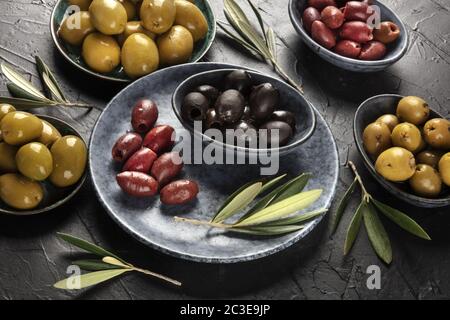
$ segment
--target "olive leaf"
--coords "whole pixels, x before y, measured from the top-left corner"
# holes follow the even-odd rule
[[[47,90],[48,94],[53,94],[53,96],[57,97],[60,102],[70,102],[66,98],[55,77],[43,60],[39,56],[35,56],[36,65],[39,75]]]
[[[77,276],[72,276],[66,279],[59,281],[53,285],[54,287],[60,289],[73,290],[77,290],[86,288],[109,280],[123,274],[123,273],[131,271],[131,269],[118,269],[114,270],[107,270],[97,271]]]
[[[287,174],[283,174],[283,175],[276,177],[266,182],[263,181],[263,185],[261,189],[260,194],[264,193],[265,192],[271,188],[287,176]]]
[[[13,105],[16,109],[22,110],[26,110],[45,107],[54,106],[54,104],[46,102],[38,101],[27,99],[20,98],[0,97],[0,103],[4,103]]]
[[[51,101],[48,99],[35,87],[21,75],[12,68],[6,64],[1,62],[0,67],[0,68],[2,72],[8,80],[15,84],[18,87],[27,92],[31,95],[39,98],[43,101]]]
[[[383,225],[380,220],[376,211],[370,203],[365,206],[365,210],[363,210],[363,218],[368,235],[370,241],[374,249],[377,254],[386,264],[390,264],[392,261],[392,250],[390,242],[389,237]]]
[[[246,234],[262,236],[273,236],[285,234],[295,232],[304,228],[304,226],[300,225],[282,225],[280,226],[265,226],[243,227],[235,227],[228,230],[231,232],[242,233]]]
[[[272,28],[268,28],[266,34],[267,43],[272,56],[276,59],[277,57],[277,51],[276,40],[276,36]]]
[[[366,202],[362,201],[354,214],[348,228],[344,245],[344,255],[347,255],[350,251],[356,239],[360,229],[362,221],[363,213],[364,210],[367,210],[366,206],[367,206]]]
[[[332,231],[333,235],[336,231],[341,220],[342,216],[355,189],[357,185],[357,179],[355,178],[350,186],[345,193],[344,196],[341,201],[336,212],[333,224]]]
[[[96,271],[112,269],[120,269],[121,267],[103,262],[102,260],[90,259],[86,259],[84,260],[76,260],[72,262],[72,264],[77,266],[86,271]]]
[[[299,214],[294,216],[277,220],[273,221],[271,221],[268,223],[271,227],[272,226],[295,225],[310,220],[319,216],[328,211],[327,209],[320,209],[311,212]],[[261,224],[261,226],[267,225],[265,224]]]
[[[33,94],[28,91],[26,91],[21,87],[20,87],[14,83],[10,82],[9,81],[6,85],[9,92],[12,96],[17,98],[35,101],[42,102],[43,102],[47,105],[48,105],[48,101],[38,96],[33,95]]]

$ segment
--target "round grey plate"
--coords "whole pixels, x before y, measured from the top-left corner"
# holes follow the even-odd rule
[[[95,189],[102,204],[113,219],[123,228],[140,241],[158,250],[176,257],[200,262],[215,263],[232,263],[252,260],[273,254],[288,247],[303,238],[315,228],[320,221],[320,217],[308,223],[304,229],[298,232],[279,237],[265,238],[237,235],[207,228],[174,221],[173,216],[178,216],[201,219],[210,219],[220,205],[237,187],[260,177],[260,168],[255,165],[185,165],[182,176],[194,179],[198,182],[201,190],[197,201],[185,206],[168,207],[161,204],[158,197],[150,199],[138,199],[125,195],[116,184],[115,177],[120,169],[111,161],[111,149],[118,137],[131,129],[130,120],[131,108],[138,99],[146,97],[157,102],[160,113],[158,123],[172,125],[179,134],[184,129],[172,111],[171,102],[172,95],[177,86],[185,79],[197,73],[215,69],[234,68],[243,68],[235,65],[216,63],[197,63],[182,65],[161,70],[134,82],[113,98],[99,118],[92,135],[90,149],[90,170]],[[296,150],[280,159],[280,173],[287,173],[291,176],[310,171],[313,175],[306,189],[322,188],[324,192],[320,199],[309,209],[329,208],[335,192],[338,176],[338,155],[335,141],[329,128],[316,109],[317,119],[317,127],[313,136]]]

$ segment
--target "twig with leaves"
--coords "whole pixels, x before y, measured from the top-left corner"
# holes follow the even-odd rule
[[[266,26],[258,9],[251,0],[247,0],[257,18],[261,30],[259,32],[254,28],[249,19],[242,9],[235,0],[224,0],[224,9],[225,15],[232,27],[236,32],[234,33],[230,31],[225,23],[221,22],[217,22],[218,25],[225,34],[225,35],[233,40],[238,44],[251,53],[261,59],[272,64],[276,72],[290,84],[303,94],[303,87],[290,77],[280,64],[277,58],[276,41],[276,36],[274,31],[271,27]]]
[[[58,236],[63,240],[94,255],[102,257],[101,259],[90,259],[73,261],[72,264],[78,266],[80,269],[91,272],[78,276],[74,275],[66,279],[59,281],[53,285],[57,289],[76,290],[86,288],[106,281],[128,272],[139,272],[165,281],[177,286],[181,286],[181,282],[170,278],[160,274],[136,267],[122,259],[116,255],[96,245],[82,239],[63,233],[58,233]]]
[[[305,209],[311,205],[320,197],[322,190],[318,189],[302,192],[310,178],[310,174],[302,174],[295,178],[270,191],[274,187],[287,175],[285,174],[268,181],[260,180],[248,183],[242,186],[226,199],[213,218],[209,221],[198,220],[179,217],[175,217],[176,221],[185,222],[197,225],[202,225],[227,231],[262,236],[272,236],[286,234],[300,230],[304,227],[303,223],[316,217],[327,211],[326,209],[321,209],[306,213],[289,216],[296,212]],[[266,194],[258,200],[245,214],[236,221],[232,223],[225,223],[225,221],[240,213],[245,209],[258,197],[256,196]]]
[[[404,213],[377,200],[367,191],[354,163],[349,160],[348,165],[354,173],[355,177],[351,185],[344,195],[339,205],[336,213],[332,233],[336,231],[340,221],[352,195],[359,184],[361,191],[362,199],[355,212],[348,227],[344,247],[344,256],[349,253],[357,237],[363,220],[370,241],[372,246],[379,258],[387,264],[392,263],[392,250],[389,237],[378,215],[378,211],[406,231],[420,238],[427,240],[432,240],[426,232],[420,225]]]

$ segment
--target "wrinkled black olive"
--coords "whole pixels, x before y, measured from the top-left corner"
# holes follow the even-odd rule
[[[260,121],[266,119],[274,112],[275,108],[279,101],[279,93],[277,89],[273,85],[269,83],[265,83],[257,86],[252,90],[249,101],[249,105],[251,109],[252,114],[255,119]]]
[[[278,145],[283,146],[287,144],[293,135],[293,131],[290,125],[285,122],[279,121],[269,121],[260,127],[260,137],[262,138],[267,137],[267,141],[269,146],[275,145],[275,140],[277,137],[273,130],[278,130],[278,136],[279,140]],[[261,130],[267,130],[267,135],[261,134]]]
[[[253,141],[257,141],[257,130],[255,126],[254,126],[250,123],[246,121],[240,121],[234,128],[237,141],[238,145],[241,146],[251,146]],[[255,144],[254,148],[257,148],[257,144]],[[242,131],[237,131],[240,130]]]
[[[226,124],[230,124],[236,122],[241,119],[244,112],[245,104],[245,100],[243,96],[238,90],[231,89],[222,93],[218,98],[215,105],[215,109],[219,118]]]
[[[200,121],[205,119],[206,113],[208,109],[209,105],[208,99],[202,94],[197,92],[192,92],[185,96],[182,105],[182,115],[185,120],[190,121]]]
[[[239,91],[245,95],[247,95],[249,92],[252,86],[252,80],[250,76],[246,71],[240,70],[235,70],[227,75],[225,78],[224,83],[224,88],[225,90],[234,89]]]
[[[272,114],[269,119],[271,121],[280,121],[285,122],[290,125],[293,130],[295,131],[296,125],[296,121],[295,116],[292,112],[283,110],[278,110],[273,113]]]
[[[221,130],[223,125],[223,123],[219,118],[216,113],[215,109],[212,108],[207,110],[205,122],[204,127],[205,125],[205,129],[210,129],[212,128]]]
[[[218,89],[210,85],[202,85],[198,87],[193,91],[203,94],[209,101],[209,105],[212,106],[214,105],[220,93]]]

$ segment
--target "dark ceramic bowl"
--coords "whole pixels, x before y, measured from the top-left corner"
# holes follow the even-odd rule
[[[68,0],[58,0],[53,10],[51,17],[50,26],[52,38],[57,48],[66,60],[77,68],[88,74],[92,75],[98,78],[119,82],[129,82],[133,81],[125,73],[121,65],[111,72],[106,74],[99,73],[90,69],[88,65],[83,60],[81,56],[81,48],[66,44],[63,40],[58,37],[57,32],[65,16],[66,12],[70,5]],[[205,16],[209,26],[209,30],[205,38],[195,44],[193,54],[189,62],[197,62],[204,56],[211,46],[214,40],[216,32],[216,19],[211,6],[208,0],[195,0],[195,3]]]
[[[24,216],[29,215],[33,215],[50,211],[64,204],[76,195],[83,185],[87,176],[87,169],[81,179],[74,185],[63,188],[57,188],[48,181],[41,182],[44,190],[44,198],[37,208],[30,210],[17,210],[7,205],[0,200],[0,213]],[[54,126],[60,132],[62,136],[73,135],[82,139],[87,147],[87,143],[75,128],[63,121],[53,117],[44,115],[36,115],[41,119],[45,120]]]
[[[290,0],[289,5],[289,13],[293,26],[305,44],[322,58],[332,64],[344,69],[356,72],[375,72],[383,70],[401,59],[406,52],[408,47],[408,35],[407,30],[404,24],[394,12],[379,1],[374,1],[374,5],[376,5],[380,8],[381,16],[381,21],[391,21],[398,25],[401,31],[401,34],[397,41],[392,44],[388,45],[388,50],[386,55],[383,59],[375,61],[363,61],[342,56],[335,53],[318,44],[303,27],[302,18],[302,13],[308,6],[308,0]]]
[[[398,103],[403,96],[391,94],[385,94],[372,97],[362,103],[356,112],[354,119],[354,137],[359,151],[364,160],[364,163],[369,171],[378,182],[389,192],[400,199],[415,206],[427,208],[434,208],[448,206],[450,205],[450,191],[447,187],[439,197],[434,199],[421,197],[413,194],[408,183],[395,183],[388,181],[376,172],[374,163],[364,149],[362,135],[366,126],[373,122],[382,115],[387,114],[395,114]],[[431,109],[430,119],[435,118],[442,118],[444,117]]]
[[[236,69],[220,69],[199,73],[187,79],[178,86],[173,95],[172,100],[173,109],[180,122],[190,131],[207,144],[212,142],[219,147],[224,147],[226,151],[232,153],[236,152],[245,155],[272,152],[278,152],[281,156],[289,153],[309,139],[314,132],[316,124],[316,116],[310,103],[295,89],[282,81],[267,75],[254,71],[247,71],[250,75],[255,85],[269,82],[280,91],[280,97],[279,110],[286,110],[292,112],[296,118],[296,129],[294,135],[291,139],[288,144],[277,149],[272,148],[266,149],[254,149],[246,147],[241,147],[217,141],[200,132],[195,131],[191,123],[183,119],[181,112],[181,107],[184,97],[199,85],[209,84],[218,88],[222,87],[222,83],[225,76]]]

